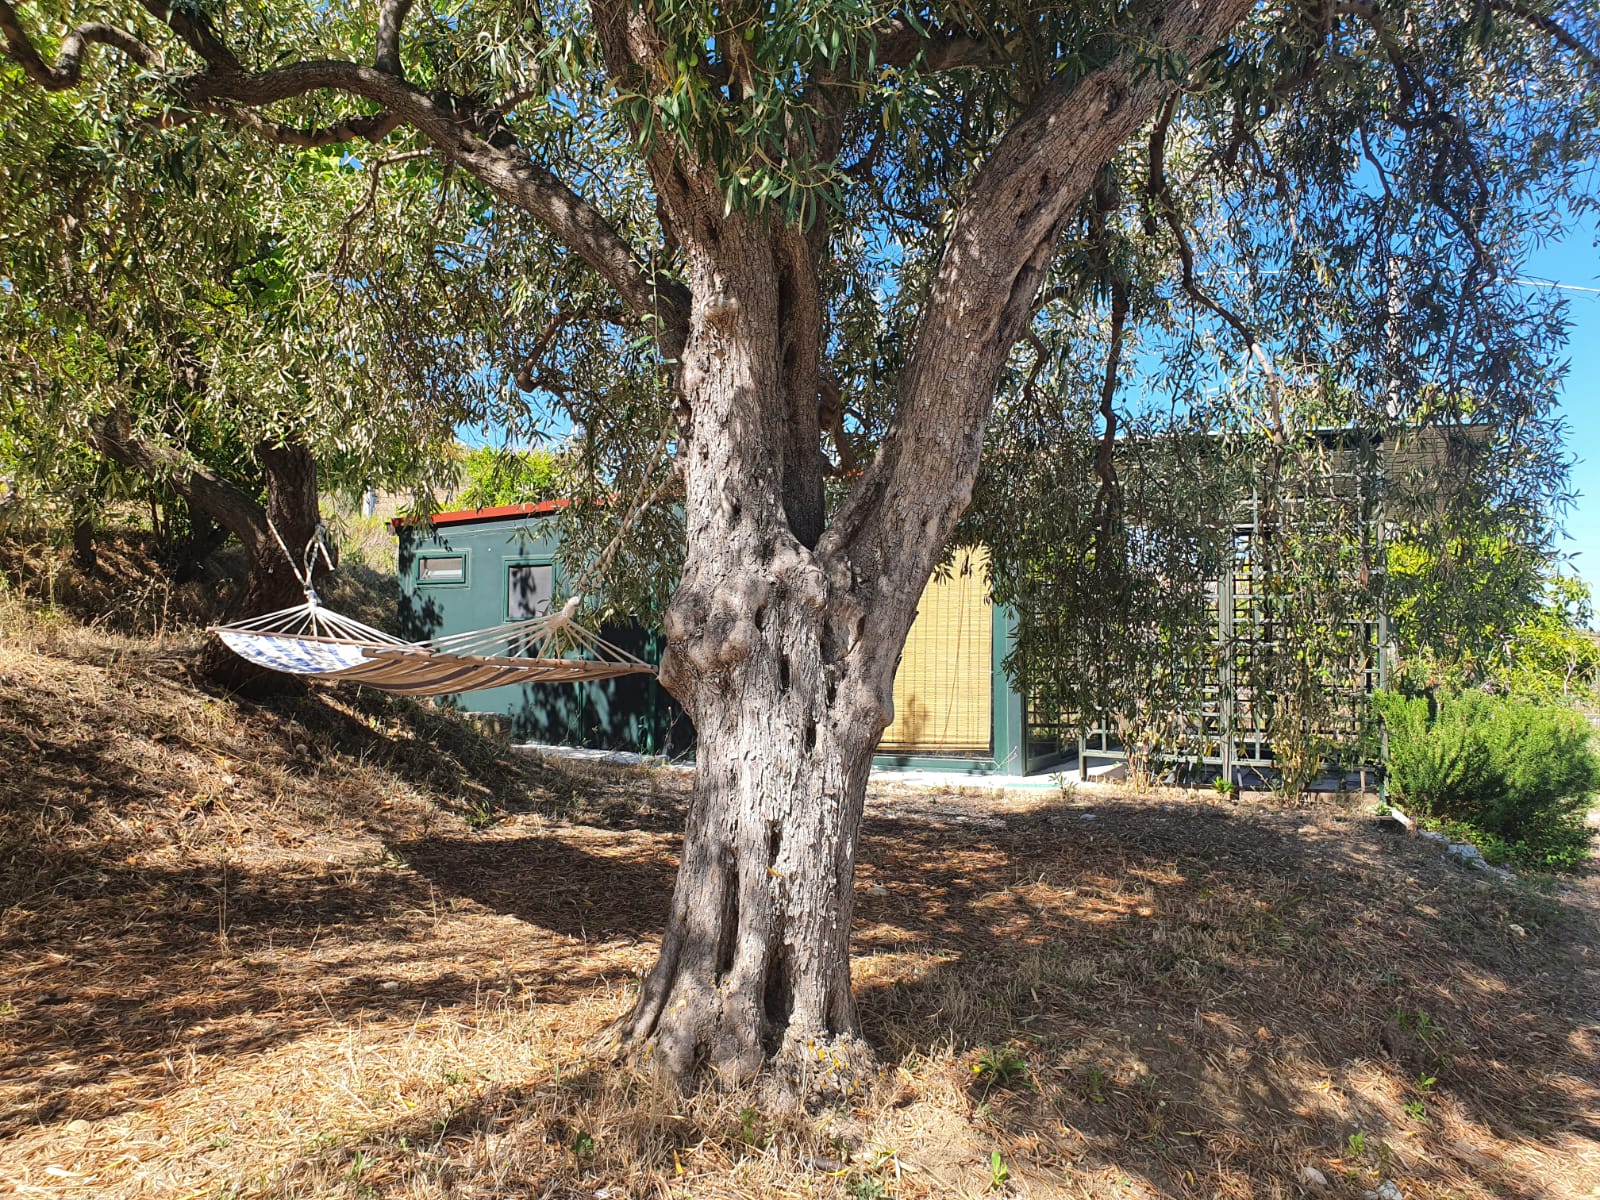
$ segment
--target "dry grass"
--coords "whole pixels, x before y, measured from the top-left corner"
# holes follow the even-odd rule
[[[58,531],[0,528],[0,601],[14,606],[17,613],[31,607],[33,616],[17,618],[34,624],[55,619],[108,632],[160,639],[223,619],[244,591],[247,559],[241,547],[231,543],[191,568],[187,579],[174,580],[159,539],[147,530],[124,526],[101,530],[96,540],[97,563],[91,570],[78,567]],[[334,516],[342,531],[340,571],[318,582],[325,603],[380,629],[394,628],[398,590],[394,564],[397,545],[387,523],[369,518]]]
[[[179,634],[157,643],[91,630],[13,602],[0,611],[0,734],[10,766],[0,783],[0,1189],[31,1197],[753,1197],[808,1196],[1267,1197],[1304,1195],[1303,1167],[1324,1171],[1330,1195],[1356,1197],[1391,1177],[1408,1199],[1600,1195],[1600,996],[1593,880],[1547,889],[1490,880],[1351,815],[1107,794],[1005,800],[884,790],[873,797],[861,853],[856,978],[865,1024],[885,1070],[859,1107],[803,1116],[762,1113],[738,1093],[679,1097],[587,1054],[585,1043],[626,1008],[652,950],[671,882],[684,780],[671,771],[574,770],[504,753],[446,714],[341,690],[266,709],[196,692],[183,674],[193,641]],[[993,1152],[1008,1175],[995,1190]]]
[[[29,605],[43,606],[31,617],[16,618],[32,622],[51,619],[50,613],[103,630],[157,637],[182,626],[206,622],[240,586],[244,556],[236,548],[218,554],[196,577],[177,583],[161,565],[157,539],[147,531],[122,529],[105,533],[96,543],[98,567],[87,571],[73,564],[70,547],[49,531],[6,528],[0,540],[0,600],[16,607],[18,615]]]

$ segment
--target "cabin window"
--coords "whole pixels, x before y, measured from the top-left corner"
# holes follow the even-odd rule
[[[417,561],[416,577],[419,584],[463,584],[466,579],[466,554],[421,556]]]
[[[554,567],[549,564],[511,564],[508,568],[508,618],[514,621],[525,620],[546,615],[549,611],[554,582]]]

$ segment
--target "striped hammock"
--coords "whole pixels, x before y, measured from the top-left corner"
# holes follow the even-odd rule
[[[575,623],[573,618],[582,597],[572,597],[563,609],[545,616],[412,644],[322,607],[309,588],[306,604],[211,629],[230,650],[258,666],[288,673],[352,682],[403,696],[436,696],[522,683],[602,680],[636,674],[654,674],[654,667]]]

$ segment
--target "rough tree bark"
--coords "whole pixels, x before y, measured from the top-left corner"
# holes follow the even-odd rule
[[[856,846],[872,752],[891,715],[893,674],[919,598],[971,493],[988,416],[1008,353],[1024,329],[1062,228],[1118,145],[1149,119],[1173,86],[1118,63],[1037,98],[977,173],[951,231],[904,379],[895,426],[840,513],[823,528],[817,418],[822,327],[815,277],[825,240],[724,210],[714,187],[678,155],[651,159],[666,223],[685,252],[691,303],[679,384],[687,412],[685,575],[667,616],[662,682],[686,707],[697,729],[696,779],[678,879],[660,956],[619,1036],[680,1081],[707,1067],[724,1080],[743,1081],[772,1064],[777,1080],[808,1093],[848,1090],[865,1055],[850,987],[849,948]],[[1215,45],[1249,5],[1229,1],[1154,7],[1147,13],[1149,34],[1191,55]],[[612,74],[649,61],[652,39],[639,17],[620,12],[600,28]]]
[[[621,1034],[676,1078],[689,1078],[703,1064],[729,1080],[749,1078],[775,1053],[795,1066],[822,1067],[847,1083],[860,1052],[847,1041],[857,1026],[848,966],[854,847],[872,749],[885,723],[895,650],[860,642],[861,608],[848,572],[831,574],[815,549],[822,527],[817,371],[820,323],[814,264],[801,237],[757,219],[715,216],[712,198],[683,189],[673,196],[695,299],[681,373],[689,420],[686,480],[689,548],[684,578],[667,617],[668,650],[660,677],[694,719],[697,735],[696,780],[679,878],[660,959]]]
[[[161,479],[188,503],[197,518],[216,522],[238,538],[248,558],[245,588],[229,608],[231,616],[252,616],[293,606],[304,600],[302,588],[272,533],[274,527],[292,553],[300,554],[316,532],[320,519],[315,463],[312,453],[303,445],[262,443],[255,449],[265,477],[267,504],[265,508],[243,490],[167,448],[133,436],[126,421],[114,415],[97,424],[93,437],[96,450],[118,463]],[[218,686],[260,694],[294,688],[294,677],[250,665],[214,640],[206,643],[197,668],[200,675]],[[326,569],[319,559],[312,563],[314,574]]]

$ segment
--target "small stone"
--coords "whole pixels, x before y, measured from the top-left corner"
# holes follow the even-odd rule
[[[1435,842],[1442,843],[1448,843],[1449,840],[1447,835],[1436,831],[1422,831],[1419,836],[1424,839]]]
[[[1302,1168],[1299,1174],[1299,1180],[1302,1184],[1313,1187],[1322,1188],[1328,1185],[1327,1176],[1317,1168],[1308,1165]]]
[[[801,1165],[811,1170],[833,1174],[844,1170],[846,1164],[836,1159],[823,1156],[804,1154],[799,1157]]]
[[[880,884],[873,884],[866,888],[867,895],[875,897],[884,897],[889,895],[889,890],[884,886]]]
[[[1376,1189],[1362,1193],[1362,1200],[1404,1200],[1403,1194],[1397,1184],[1390,1180],[1384,1180]]]
[[[1512,923],[1508,925],[1508,929],[1515,937],[1524,938],[1527,936],[1527,930],[1518,924]]]
[[[1482,858],[1481,853],[1476,846],[1466,843],[1453,843],[1448,846],[1449,853],[1465,861],[1476,861]]]
[[[399,989],[400,985],[397,981],[386,981],[379,984],[380,990],[389,991],[395,991]]]

